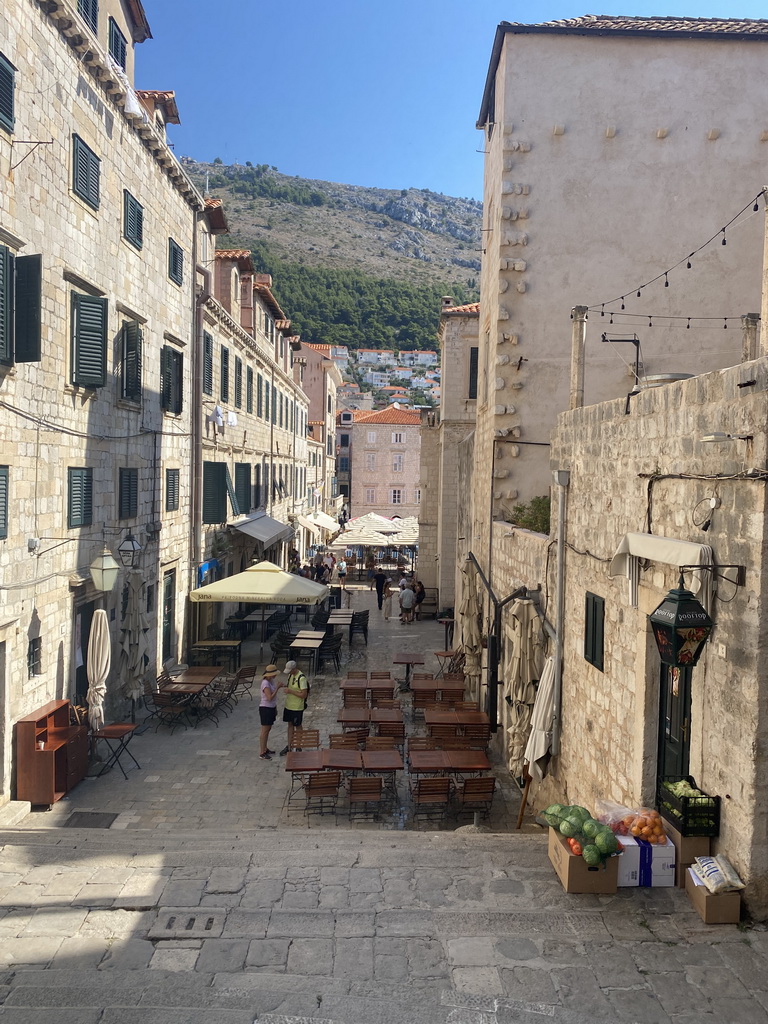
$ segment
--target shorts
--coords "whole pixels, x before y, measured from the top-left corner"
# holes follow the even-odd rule
[[[262,726],[272,726],[276,720],[277,712],[276,707],[269,707],[259,706],[260,721]]]
[[[347,574],[346,572],[339,572],[338,575],[339,579],[345,579],[345,578]]]
[[[283,721],[297,727],[301,727],[303,718],[304,710],[290,710],[286,708],[283,712]]]

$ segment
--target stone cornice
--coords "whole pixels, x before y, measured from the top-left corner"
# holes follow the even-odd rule
[[[155,161],[167,175],[173,185],[193,210],[201,213],[204,209],[204,199],[181,167],[166,140],[158,132],[147,116],[124,74],[101,48],[84,22],[66,0],[37,0],[39,5],[77,55],[79,62],[101,86],[105,94],[151,153]],[[135,100],[136,112],[126,110],[126,104],[131,94]]]

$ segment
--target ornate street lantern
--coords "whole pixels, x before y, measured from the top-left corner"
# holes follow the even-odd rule
[[[118,553],[123,565],[128,568],[134,568],[138,566],[139,562],[139,557],[143,549],[139,543],[130,532],[128,534],[118,547]]]
[[[649,617],[662,663],[676,667],[692,667],[696,665],[713,628],[713,622],[704,608],[691,592],[685,588],[682,572],[678,587],[669,592],[661,603]]]
[[[111,591],[116,583],[120,568],[106,545],[103,551],[90,565],[90,573],[94,587],[97,591],[107,592]]]

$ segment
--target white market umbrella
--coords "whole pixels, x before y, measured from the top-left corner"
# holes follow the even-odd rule
[[[378,533],[391,534],[399,532],[401,528],[401,524],[378,514],[371,512],[350,521],[347,525],[347,530],[351,529],[356,530],[361,527],[371,528]]]
[[[508,767],[514,777],[521,777],[523,770],[523,757],[531,726],[531,720],[536,694],[536,684],[541,675],[540,624],[533,600],[523,599],[514,602],[510,609],[512,636],[512,657],[509,679],[509,695],[511,699],[507,728],[508,744]]]
[[[479,697],[479,679],[481,672],[482,642],[478,620],[481,611],[477,587],[477,570],[473,562],[467,561],[462,568],[462,599],[458,609],[459,640],[456,649],[464,654],[464,673],[470,680],[470,693]]]
[[[371,529],[351,530],[347,529],[341,534],[328,546],[332,549],[343,549],[349,547],[363,546],[378,547],[387,547],[391,542],[387,537]]]
[[[546,659],[540,680],[532,715],[530,733],[524,753],[524,762],[528,767],[530,776],[538,782],[542,781],[547,771],[551,747],[554,707],[554,693],[555,667],[554,658],[550,656]]]
[[[288,573],[270,561],[262,561],[248,568],[242,572],[191,591],[189,597],[192,602],[230,602],[262,604],[280,604],[311,605],[320,603],[328,597],[329,591],[327,587],[293,573]]]
[[[99,609],[94,612],[89,637],[87,656],[87,675],[89,683],[87,698],[89,721],[92,731],[96,731],[104,725],[103,703],[106,692],[106,680],[111,666],[111,643],[106,610]]]
[[[140,571],[131,571],[127,577],[128,597],[125,617],[121,628],[122,634],[119,657],[119,674],[125,696],[134,702],[142,696],[145,667],[145,657],[148,652],[147,634],[149,627],[145,609],[146,603],[143,591],[145,579]]]

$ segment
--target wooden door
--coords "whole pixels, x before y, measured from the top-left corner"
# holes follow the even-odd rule
[[[691,694],[691,681],[692,669],[688,667],[679,668],[662,665],[660,676],[660,731],[658,769],[659,776],[685,776],[689,771]]]
[[[96,606],[95,602],[88,602],[75,607],[74,642],[73,641],[75,664],[75,683],[73,692],[70,694],[70,698],[74,703],[85,704],[85,698],[88,688],[87,666],[88,646],[93,616]]]

